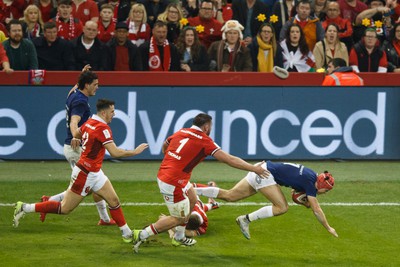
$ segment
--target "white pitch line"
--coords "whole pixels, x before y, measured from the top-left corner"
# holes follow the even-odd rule
[[[345,202],[336,202],[334,203],[318,203],[322,206],[400,206],[400,203],[396,202],[386,202],[368,203],[364,202],[358,203],[353,202],[349,203]],[[221,202],[219,206],[261,206],[272,205],[268,202],[239,202],[235,203]],[[164,206],[166,203],[143,202],[129,202],[125,203],[122,203],[122,206]],[[6,207],[16,205],[13,203],[0,203],[0,207]],[[81,203],[80,206],[94,206],[94,203]],[[287,203],[291,206],[296,206],[296,204],[292,202]]]

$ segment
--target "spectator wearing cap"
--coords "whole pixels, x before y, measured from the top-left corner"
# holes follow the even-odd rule
[[[48,22],[44,24],[44,35],[40,37],[32,39],[32,41],[35,46],[37,52],[37,56],[39,65],[39,69],[52,70],[75,70],[75,64],[72,46],[70,42],[61,38],[57,36],[57,27],[55,22]]]
[[[380,43],[377,38],[377,34],[374,28],[367,28],[362,39],[356,44],[354,46],[350,53],[349,60],[349,65],[357,72],[373,72],[386,73],[388,64],[386,54],[380,45]]]
[[[72,0],[60,0],[58,4],[57,13],[56,17],[50,20],[56,22],[57,26],[58,34],[62,39],[71,40],[78,37],[82,33],[83,29],[83,25],[79,19],[73,16],[72,11]]]
[[[156,21],[153,28],[152,32],[153,36],[147,41],[140,46],[139,45],[139,49],[142,61],[143,71],[180,71],[180,57],[177,49],[175,45],[171,43],[167,40],[167,23],[160,21]]]
[[[386,39],[386,34],[388,37],[389,33],[384,30],[387,28],[392,28],[390,16],[392,0],[388,0],[388,4],[386,4],[385,0],[369,0],[367,3],[369,8],[360,13],[356,18],[355,22],[356,28],[353,37],[354,41],[356,42],[360,40],[366,28],[371,27],[377,28],[376,29],[377,36],[381,43]]]
[[[129,33],[128,32],[129,29],[127,24],[124,22],[118,22],[115,29],[115,34],[113,38],[107,43],[108,53],[110,65],[110,69],[114,71],[141,71],[142,69],[140,56],[138,47],[131,42],[128,37]]]
[[[113,11],[114,7],[112,5],[108,4],[103,4],[101,7],[100,14],[100,18],[98,22],[98,33],[97,38],[104,43],[106,43],[111,40],[114,35],[114,34],[116,23],[113,18],[114,14]]]
[[[243,37],[242,30],[245,28],[236,20],[230,20],[225,23],[222,29],[222,40],[214,42],[209,48],[208,53],[210,60],[216,62],[216,71],[229,72],[252,71],[253,69],[252,60],[251,56],[250,51],[243,42]]]
[[[109,70],[109,65],[107,61],[107,49],[103,43],[97,38],[98,28],[97,22],[89,20],[86,23],[83,29],[83,34],[77,38],[71,41],[74,53],[75,63],[75,69],[79,70],[83,69],[85,65],[90,64],[92,71],[102,71]]]

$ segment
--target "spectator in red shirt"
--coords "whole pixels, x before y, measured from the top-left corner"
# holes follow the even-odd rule
[[[113,10],[114,8],[112,5],[108,4],[103,4],[101,7],[100,14],[100,18],[98,22],[98,36],[97,34],[98,39],[104,43],[106,43],[111,40],[114,35],[115,27],[116,24],[113,18],[114,14]]]
[[[13,71],[14,70],[10,68],[9,58],[8,60],[7,54],[1,42],[0,43],[0,66],[2,70],[3,71],[7,73],[12,73]]]
[[[24,9],[28,6],[29,2],[30,1],[20,0],[0,0],[0,23],[2,23],[5,25],[9,23],[12,19],[18,19],[22,17]]]
[[[58,12],[55,18],[51,20],[56,21],[58,31],[58,35],[62,38],[67,40],[71,40],[79,36],[83,31],[83,26],[80,20],[72,15],[72,0],[60,0],[58,7]]]
[[[221,28],[224,25],[213,17],[213,3],[207,0],[202,2],[199,13],[199,16],[192,18],[188,18],[189,24],[194,27],[198,27],[197,29],[201,43],[208,49],[210,45],[214,42],[222,39],[222,35]]]
[[[99,20],[99,12],[98,7],[95,1],[89,0],[72,0],[72,3],[73,15],[81,21],[83,25],[89,20],[96,22]]]
[[[42,19],[44,23],[48,21],[56,15],[57,11],[57,7],[58,5],[56,0],[34,0],[33,3],[37,6],[38,6],[40,10],[42,15]]]
[[[346,19],[349,19],[351,23],[355,23],[356,18],[358,14],[367,9],[369,8],[366,4],[359,0],[338,0],[338,1],[340,8],[341,16]]]
[[[114,71],[142,71],[141,59],[138,48],[138,47],[129,41],[128,36],[128,25],[124,22],[118,22],[115,31],[115,35],[110,42],[107,43],[107,46],[109,54],[110,69]]]

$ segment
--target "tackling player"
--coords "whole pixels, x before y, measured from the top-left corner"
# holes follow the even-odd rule
[[[290,187],[297,191],[306,193],[308,203],[303,204],[307,207],[310,207],[317,219],[333,236],[338,237],[335,229],[330,226],[316,198],[317,194],[322,194],[327,192],[333,188],[334,184],[334,177],[328,172],[318,174],[303,165],[290,163],[276,163],[269,161],[260,165],[271,173],[267,179],[260,178],[256,173],[250,172],[230,190],[221,189],[217,187],[207,187],[195,189],[198,195],[221,199],[230,202],[241,200],[257,193],[257,190],[266,197],[272,204],[272,206],[267,206],[248,214],[237,217],[236,221],[245,237],[250,240],[249,225],[252,221],[271,217],[281,215],[287,212],[288,208],[288,204],[281,190],[280,186]]]
[[[211,198],[208,199],[208,203],[204,203],[199,197],[189,217],[186,227],[185,234],[186,237],[192,237],[196,236],[203,235],[207,232],[208,226],[208,217],[206,213],[212,210],[219,208],[219,204],[215,200]],[[200,187],[216,186],[215,182],[211,181],[206,185],[198,183],[192,183],[193,188]],[[175,233],[175,228],[168,230],[171,239],[173,238]]]
[[[114,102],[106,99],[99,99],[97,102],[97,113],[78,129],[76,134],[77,138],[82,139],[82,153],[80,158],[72,170],[71,181],[64,198],[61,202],[51,200],[44,202],[32,204],[27,204],[20,201],[16,203],[13,222],[14,227],[18,227],[19,221],[25,213],[39,212],[61,214],[68,214],[74,210],[79,204],[91,191],[95,192],[101,197],[107,201],[111,215],[120,229],[124,242],[132,242],[132,232],[126,223],[118,197],[109,179],[101,169],[106,149],[114,159],[115,158],[134,156],[141,153],[149,146],[145,143],[141,144],[133,150],[126,150],[119,148],[115,145],[110,127],[108,125],[112,120],[115,114]]]
[[[176,227],[176,232],[172,241],[173,246],[193,246],[196,242],[194,239],[185,237],[185,226],[197,200],[197,196],[190,182],[192,170],[202,161],[208,156],[213,156],[218,160],[238,169],[252,171],[263,177],[267,177],[270,173],[259,165],[262,164],[252,165],[241,159],[228,153],[223,151],[209,136],[212,126],[212,117],[207,114],[199,113],[193,120],[193,124],[191,128],[183,128],[167,138],[162,147],[164,158],[159,169],[157,176],[158,186],[166,204],[169,210],[170,216],[163,217],[141,230],[134,230],[134,252],[138,252],[139,247],[145,239],[149,237]]]

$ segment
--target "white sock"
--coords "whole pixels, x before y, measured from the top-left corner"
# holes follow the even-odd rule
[[[131,230],[127,224],[126,224],[121,227],[118,228],[121,230],[122,236],[128,236],[132,235],[132,231]]]
[[[145,229],[140,232],[140,239],[142,240],[147,239],[147,238],[156,234],[158,234],[158,232],[157,231],[152,229],[153,228],[155,229],[154,225],[150,225],[145,228]]]
[[[253,212],[249,214],[248,215],[248,219],[251,221],[272,217],[274,216],[272,210],[272,206],[266,206],[262,208]]]
[[[217,198],[218,194],[220,189],[217,187],[203,187],[199,188],[195,188],[197,195],[201,196],[205,196],[211,198]]]
[[[35,204],[23,204],[22,206],[22,210],[27,213],[30,213],[35,212]]]
[[[185,228],[186,230],[185,226],[176,226],[176,231],[174,236],[175,240],[181,240],[185,238]]]
[[[50,197],[49,200],[54,201],[60,202],[64,199],[65,191],[63,192],[58,194]]]
[[[101,219],[105,222],[109,223],[110,222],[110,218],[107,211],[106,204],[105,200],[101,200],[101,201],[95,203],[99,214],[100,218]]]

